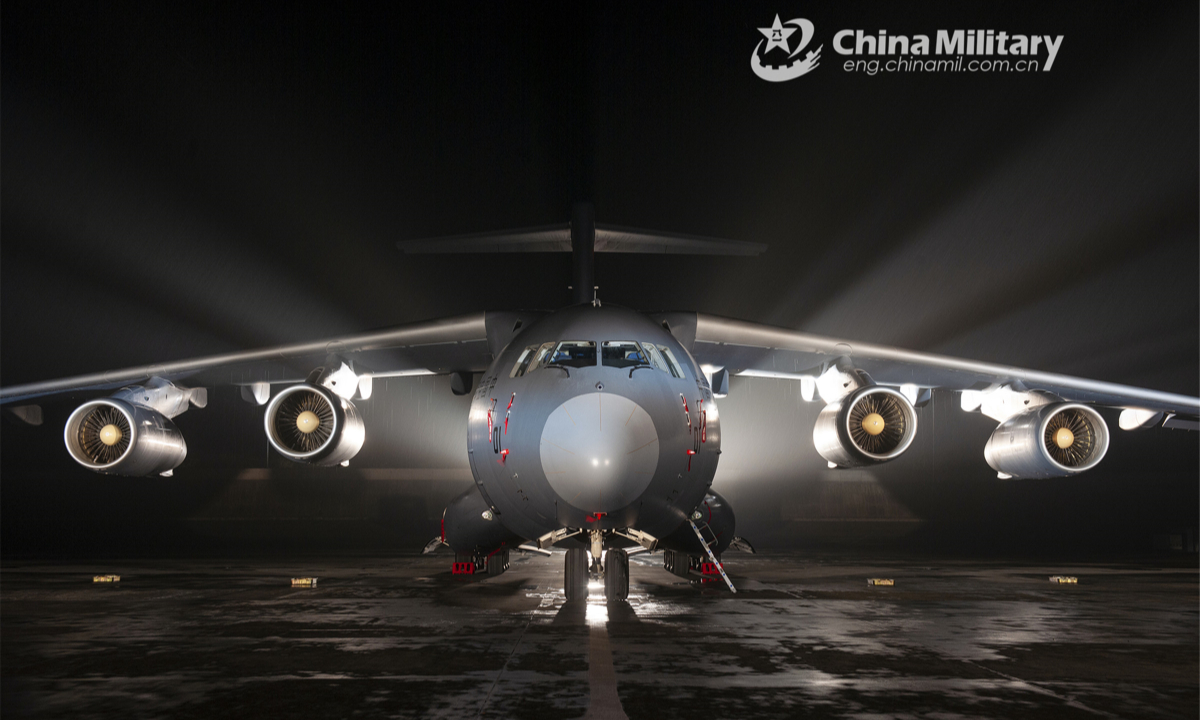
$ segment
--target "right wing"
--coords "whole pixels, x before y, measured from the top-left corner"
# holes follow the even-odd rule
[[[1117,408],[1140,408],[1178,416],[1193,423],[1200,414],[1200,398],[1095,380],[816,335],[788,329],[696,313],[665,313],[652,316],[659,322],[664,322],[700,363],[726,369],[730,374],[791,379],[816,383],[823,374],[841,365],[866,372],[874,382],[889,386],[928,389],[939,388],[969,393],[982,393],[1004,386],[1049,392],[1071,401]]]
[[[935,389],[958,391],[963,411],[978,411],[1000,423],[984,446],[984,458],[1001,478],[1067,476],[1088,470],[1103,460],[1111,437],[1105,420],[1091,406],[1102,406],[1122,409],[1118,424],[1124,431],[1156,426],[1200,430],[1200,398],[1026,369],[813,335],[797,331],[695,313],[671,313],[652,316],[681,341],[710,376],[715,394],[726,392],[729,374],[799,380],[803,400],[812,401],[817,394],[824,403],[813,430],[814,447],[832,468],[862,466],[891,460],[906,452],[917,432],[917,408],[929,402]]]

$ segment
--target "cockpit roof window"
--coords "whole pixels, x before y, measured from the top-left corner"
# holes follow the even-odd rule
[[[638,366],[648,366],[653,367],[649,361],[647,354],[640,343],[633,341],[605,341],[602,346],[602,365],[620,368],[628,368]]]
[[[596,365],[596,343],[592,341],[561,341],[557,346],[547,357],[543,365],[556,365],[568,367],[590,367]]]

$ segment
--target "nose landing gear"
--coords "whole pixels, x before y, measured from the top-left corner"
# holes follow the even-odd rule
[[[569,548],[566,553],[564,565],[564,588],[566,600],[586,599],[588,595],[588,584],[592,575],[604,579],[605,595],[606,600],[623,600],[628,597],[629,581],[629,556],[625,550],[614,548],[604,551],[603,546],[604,536],[601,530],[592,530],[590,536],[592,562],[589,569],[587,549],[577,547]]]
[[[598,529],[590,530],[590,541],[592,561],[591,571],[599,578],[603,576],[604,569],[602,565],[602,561],[604,541],[604,536],[602,531]]]

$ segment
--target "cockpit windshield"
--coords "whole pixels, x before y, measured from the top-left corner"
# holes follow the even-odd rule
[[[545,363],[547,365],[557,365],[569,367],[588,367],[596,365],[596,343],[592,341],[564,341],[559,343]]]
[[[527,346],[522,352],[510,372],[510,377],[521,377],[538,369],[552,365],[579,368],[596,366],[597,362],[597,343],[593,341],[560,341]],[[676,378],[684,378],[683,373],[671,350],[666,346],[630,340],[622,341],[604,341],[601,345],[601,363],[607,367],[622,368],[645,367],[660,370]]]
[[[639,366],[650,366],[648,355],[641,344],[635,341],[604,341],[602,348],[602,365],[620,368]]]

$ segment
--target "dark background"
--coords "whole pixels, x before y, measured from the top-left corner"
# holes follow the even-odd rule
[[[563,222],[574,200],[592,200],[600,222],[768,243],[761,258],[598,255],[600,299],[642,310],[696,310],[826,334],[1195,395],[1200,391],[1200,60],[1197,3],[801,3],[308,5],[9,2],[0,13],[0,382],[6,385],[131,365],[330,336],[484,309],[555,308],[568,302],[568,255],[404,256],[393,248],[396,240]],[[81,398],[46,406],[46,424],[35,429],[6,419],[0,439],[0,526],[3,554],[391,551],[414,549],[434,534],[444,502],[469,485],[464,449],[466,406],[441,377],[390,380],[365,404],[368,444],[349,470],[297,468],[269,454],[258,409],[227,388],[213,390],[211,407],[179,416],[190,454],[173,479],[106,478],[73,465],[61,443],[61,423]],[[738,511],[740,534],[769,547],[871,546],[869,552],[1108,554],[1150,551],[1157,535],[1195,532],[1200,501],[1197,433],[1116,431],[1104,464],[1076,479],[998,482],[981,455],[994,421],[959,411],[957,394],[942,393],[919,416],[921,434],[903,459],[864,471],[830,472],[810,445],[817,405],[803,403],[793,382],[735,378],[722,410],[727,442],[716,484]],[[831,39],[842,28],[912,35],[966,27],[1065,37],[1051,73],[846,74]],[[822,66],[792,83],[768,84],[751,74],[748,56],[775,15],[812,19]]]

